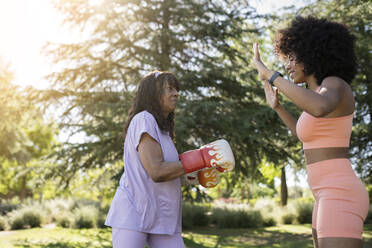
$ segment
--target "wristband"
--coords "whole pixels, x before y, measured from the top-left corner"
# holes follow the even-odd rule
[[[268,81],[271,86],[273,86],[273,83],[275,79],[279,76],[283,77],[283,75],[277,71],[274,72],[274,73],[269,80],[270,81]]]

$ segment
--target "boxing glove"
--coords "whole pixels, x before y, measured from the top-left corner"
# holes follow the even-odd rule
[[[198,149],[188,151],[179,155],[179,157],[183,165],[186,174],[196,171],[200,170],[206,167],[214,167],[221,172],[229,171],[233,170],[235,166],[235,162],[233,154],[229,144],[226,140],[220,139],[209,144],[205,145]]]
[[[214,168],[205,168],[198,171],[195,171],[188,174],[184,175],[181,177],[182,183],[182,185],[199,185],[199,184],[206,188],[212,188],[216,186],[219,182],[219,177],[216,169]]]

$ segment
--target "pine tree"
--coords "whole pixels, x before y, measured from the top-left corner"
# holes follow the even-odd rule
[[[103,0],[94,6],[90,1],[63,0],[55,3],[57,7],[64,15],[67,23],[74,27],[79,27],[88,39],[78,43],[70,44],[49,44],[45,51],[59,67],[59,71],[51,74],[49,78],[54,87],[43,95],[50,102],[57,101],[64,110],[61,116],[63,126],[76,133],[85,133],[84,139],[77,143],[66,143],[59,154],[60,172],[66,174],[65,179],[71,178],[77,170],[106,166],[122,159],[123,140],[121,134],[137,83],[143,75],[155,69],[170,71],[175,74],[181,83],[181,98],[176,114],[176,145],[179,152],[194,148],[219,138],[224,138],[230,142],[235,155],[237,176],[257,175],[256,167],[264,155],[271,161],[287,160],[289,141],[279,137],[287,135],[287,131],[280,123],[274,113],[265,105],[262,85],[257,80],[257,73],[250,65],[252,43],[258,39],[259,31],[256,24],[258,17],[246,1],[236,1],[178,0],[158,1],[154,0],[140,1]]]

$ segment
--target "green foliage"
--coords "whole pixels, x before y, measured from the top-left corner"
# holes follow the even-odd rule
[[[47,161],[42,157],[50,154],[55,144],[54,136],[57,134],[56,127],[50,122],[44,121],[40,110],[30,99],[30,92],[12,84],[12,74],[8,66],[3,63],[0,58],[0,90],[2,93],[0,99],[0,165],[0,200],[9,200],[17,196],[22,201],[27,197],[33,196],[33,194],[41,194],[40,189],[40,185],[43,181],[42,175],[47,171],[46,167]]]
[[[266,182],[262,182],[268,185],[274,185],[274,179],[280,177],[280,168],[276,167],[274,164],[270,163],[267,162],[265,158],[261,160],[261,164],[260,165],[259,170],[261,173]]]
[[[62,213],[58,216],[56,218],[56,222],[57,226],[63,227],[64,228],[68,228],[72,227],[73,219],[72,221],[71,214],[67,212],[64,212]]]
[[[96,222],[97,228],[107,228],[107,226],[105,225],[106,217],[106,216],[108,212],[101,212],[98,216]]]
[[[197,205],[188,203],[184,203],[182,207],[182,226],[183,228],[187,228],[200,227],[207,226],[209,222],[209,218],[208,213],[210,211],[210,207],[205,206],[201,205]]]
[[[283,224],[294,224],[296,219],[296,215],[293,213],[285,213],[283,216],[282,214],[281,221]]]
[[[22,217],[24,221],[25,224],[30,226],[31,228],[36,227],[40,227],[41,225],[41,215],[35,211],[34,211],[29,210],[24,212]]]
[[[10,213],[10,221],[9,219],[10,225],[12,230],[20,229],[24,229],[28,227],[40,227],[42,222],[42,217],[40,213],[40,209],[38,208],[31,208],[25,207],[27,208],[22,208],[14,211]]]
[[[106,217],[109,211],[110,206],[108,205],[104,206],[101,206],[98,211],[99,212],[97,218],[97,227],[100,228],[107,228],[106,224],[105,226]]]
[[[264,216],[263,219],[263,225],[264,227],[275,226],[277,223],[275,219],[276,218],[274,218],[270,216]]]
[[[86,199],[74,199],[70,198],[66,199],[62,198],[56,198],[54,199],[46,200],[41,203],[34,200],[28,200],[17,209],[8,213],[9,218],[12,229],[23,229],[29,227],[35,227],[48,223],[55,223],[59,226],[66,228],[70,228],[74,227],[79,228],[89,228],[98,227],[103,228],[106,215],[108,211],[108,206],[104,207],[99,207],[99,202]]]
[[[266,214],[266,211],[273,212],[269,209],[265,209],[258,207],[260,206],[255,207],[245,204],[229,203],[225,203],[221,201],[212,202],[212,205],[183,203],[182,213],[183,211],[182,222],[184,228],[188,228],[206,226],[216,226],[220,228],[244,228],[268,226],[276,225],[277,222],[273,216]]]
[[[6,219],[4,217],[0,216],[0,231],[2,231],[6,230],[7,224]]]
[[[98,212],[96,208],[92,206],[83,206],[74,210],[74,225],[75,227],[80,229],[85,228],[92,228],[96,226],[96,222],[98,214],[97,212]]]
[[[211,216],[211,222],[216,225],[220,228],[246,228],[259,227],[263,226],[263,219],[259,211],[246,211],[241,209],[235,210],[224,208],[226,209],[217,208],[213,208]]]
[[[15,230],[24,229],[26,225],[24,222],[23,218],[20,216],[16,216],[11,220],[10,225],[11,230]]]
[[[24,130],[22,130],[26,123],[28,118],[32,118],[34,113],[19,88],[20,87],[10,84],[13,79],[13,74],[10,69],[10,65],[5,63],[1,58],[0,61],[0,92],[2,92],[0,99],[0,107],[1,111],[0,116],[0,157],[13,160],[24,162],[29,160],[30,155],[25,148],[25,146],[29,145]]]
[[[297,220],[299,224],[311,223],[312,221],[312,214],[313,206],[314,204],[310,202],[304,202],[299,201],[296,205],[297,216]]]
[[[271,188],[275,186],[273,185],[268,185],[261,183],[255,183],[250,185],[250,194],[251,198],[259,198],[270,197],[274,197],[276,193],[276,192],[275,188]]]
[[[1,204],[0,205],[0,215],[5,215],[10,212],[16,209],[17,209],[18,205],[9,203],[3,203]]]

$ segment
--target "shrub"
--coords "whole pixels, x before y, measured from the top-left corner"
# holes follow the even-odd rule
[[[281,218],[281,223],[286,224],[292,224],[294,223],[296,219],[296,215],[293,213],[284,213]]]
[[[6,228],[6,219],[0,216],[0,231],[4,231]]]
[[[185,203],[187,204],[183,204],[182,211],[182,224],[183,228],[189,228],[199,226],[207,226],[209,222],[209,219],[207,214],[209,210],[210,209],[206,206],[195,205],[189,204]]]
[[[15,216],[11,219],[10,226],[11,230],[13,230],[24,229],[26,225],[23,220],[22,216],[18,215],[19,216]]]
[[[24,222],[25,224],[30,226],[31,227],[40,227],[41,225],[41,216],[40,214],[36,212],[31,210],[28,210],[24,212],[22,218],[23,216]]]
[[[83,208],[89,206],[94,208],[97,209],[99,208],[99,203],[95,201],[87,199],[81,198],[79,199],[75,199],[71,204],[70,208],[74,210],[77,209]]]
[[[27,227],[40,227],[42,222],[42,218],[37,209],[23,208],[25,209],[21,209],[11,212],[10,217],[10,225],[12,230],[21,229],[23,229]]]
[[[63,227],[64,228],[68,228],[72,226],[72,219],[69,215],[65,214],[61,214],[60,216],[56,218],[56,222],[57,226]]]
[[[69,213],[73,210],[71,210],[74,203],[72,199],[55,198],[44,202],[44,208],[45,208],[49,218],[51,222],[56,221],[58,224],[58,222],[61,218],[62,217],[66,219],[65,216],[69,214],[66,213]]]
[[[254,209],[262,211],[263,210],[264,210],[269,213],[272,212],[273,212],[277,205],[276,205],[275,201],[271,198],[260,198],[256,200],[254,207]]]
[[[103,214],[101,211],[100,214],[98,216],[96,221],[98,229],[99,228],[107,228],[106,224],[105,226],[106,214],[108,213]]]
[[[18,205],[12,204],[0,204],[0,215],[5,215],[10,212],[16,209],[17,209]]]
[[[78,215],[77,214],[75,221],[75,227],[80,229],[85,228],[93,228],[95,225],[95,221],[93,217],[89,215],[82,213]]]
[[[83,206],[75,210],[74,216],[75,220],[74,219],[74,224],[76,228],[92,228],[96,226],[96,221],[98,213],[97,209],[95,207],[91,206]]]
[[[299,224],[311,223],[312,221],[312,215],[313,203],[309,202],[298,202],[295,206],[297,213],[297,220]]]
[[[97,227],[100,228],[107,228],[107,226],[105,224],[106,217],[110,207],[110,205],[107,205],[99,208],[99,213],[97,219]]]
[[[33,211],[27,210],[29,211],[24,212],[22,217],[26,225],[29,225],[31,227],[40,227],[41,225],[41,218],[40,214],[37,213]]]
[[[224,209],[220,208],[215,208],[212,210],[211,221],[212,223],[217,225],[220,228],[244,228],[259,227],[263,226],[264,222],[260,212],[256,210],[242,210],[244,209],[233,210],[225,208]]]
[[[272,217],[267,217],[263,219],[263,226],[267,227],[271,226],[275,226],[276,224],[276,220]]]

